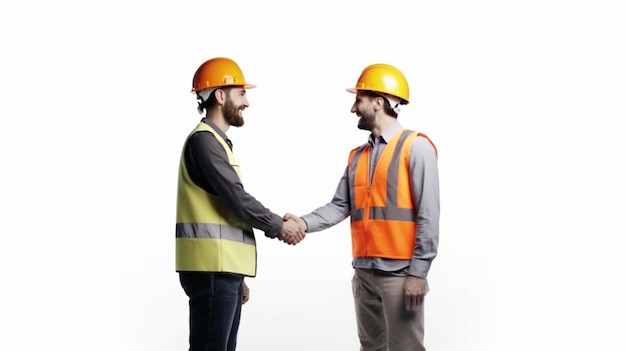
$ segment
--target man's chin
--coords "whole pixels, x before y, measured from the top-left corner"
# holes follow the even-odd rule
[[[358,129],[370,131],[372,130],[372,127],[366,124],[361,122],[360,120],[358,124]]]
[[[231,121],[230,125],[234,127],[240,127],[244,125],[244,121],[243,118],[241,118],[234,121]]]

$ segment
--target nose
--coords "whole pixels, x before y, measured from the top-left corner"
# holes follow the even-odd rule
[[[351,113],[355,113],[357,112],[356,107],[356,102],[354,103],[353,104],[351,108]]]
[[[247,97],[244,96],[243,101],[243,106],[248,107],[249,107],[249,103]]]

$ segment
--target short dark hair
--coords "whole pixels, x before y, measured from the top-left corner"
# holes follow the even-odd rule
[[[389,100],[383,95],[379,93],[372,91],[366,90],[361,91],[367,96],[371,98],[382,98],[384,102],[383,108],[385,113],[397,119],[398,115],[391,106]]]
[[[198,95],[198,105],[197,110],[198,108],[199,113],[201,113],[206,110],[209,110],[216,106],[217,102],[217,100],[215,96],[215,92],[219,89],[223,90],[227,95],[232,87],[233,86],[223,86],[225,87],[220,87],[213,90],[207,99],[207,100],[202,101],[202,100]]]

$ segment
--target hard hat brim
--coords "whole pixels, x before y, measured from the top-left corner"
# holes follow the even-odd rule
[[[253,84],[230,84],[226,85],[213,87],[217,89],[227,87],[241,87],[245,89],[251,89],[257,87],[257,85]]]
[[[393,95],[390,96],[394,96],[400,99],[400,105],[408,105],[409,103],[409,101],[397,96]],[[352,93],[356,94],[361,89],[351,88],[346,88],[346,91]],[[388,94],[380,92],[379,93],[380,94],[385,95],[389,95]]]
[[[251,89],[257,87],[257,85],[253,84],[236,85],[236,84],[234,85],[225,85],[221,86],[211,87],[211,89],[217,89],[232,86],[239,86],[244,88],[245,89]],[[197,92],[200,91],[193,88],[192,87],[191,93]],[[207,89],[209,89],[208,87]]]

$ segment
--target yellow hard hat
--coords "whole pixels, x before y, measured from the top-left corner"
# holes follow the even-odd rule
[[[218,57],[205,61],[196,71],[193,78],[192,88],[191,92],[197,92],[206,89],[227,86],[242,86],[248,89],[256,87],[256,85],[246,83],[244,76],[240,68],[236,62],[228,58]]]
[[[403,74],[400,70],[393,66],[388,64],[379,63],[370,65],[363,70],[356,84],[355,88],[351,88],[345,89],[349,92],[354,93],[361,90],[365,90],[382,93],[400,98],[403,104],[409,104],[409,88],[408,83]]]

